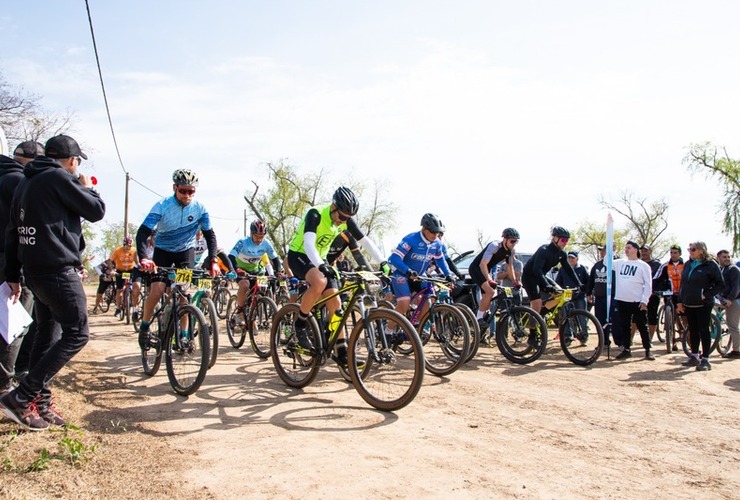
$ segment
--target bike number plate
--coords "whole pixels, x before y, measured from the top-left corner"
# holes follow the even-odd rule
[[[568,289],[564,291],[564,296],[565,300],[569,300],[572,298],[572,294],[573,290],[569,289]]]
[[[192,281],[192,275],[193,273],[191,269],[177,269],[175,275],[175,280],[174,278],[175,283],[180,284],[190,284]]]
[[[198,281],[198,289],[201,290],[210,290],[212,287],[212,280],[210,279],[204,278],[200,278]]]
[[[261,287],[265,287],[269,284],[269,280],[268,276],[260,275],[262,276],[258,276],[256,280],[258,285]]]
[[[506,296],[506,297],[511,298],[513,297],[513,292],[511,287],[504,287],[503,289]]]
[[[126,280],[130,279],[131,275],[131,273],[127,272],[123,272],[121,275],[122,279]]]

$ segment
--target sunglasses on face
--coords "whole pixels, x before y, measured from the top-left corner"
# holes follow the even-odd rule
[[[514,244],[518,243],[519,240],[515,238],[510,238],[512,239],[508,239],[508,241],[510,244]]]
[[[565,237],[561,237],[560,239],[559,237],[559,241],[562,243],[568,243],[569,239],[570,238]]]
[[[699,250],[695,247],[689,247],[688,250],[690,252],[696,251]]]
[[[344,222],[348,221],[351,217],[351,215],[348,215],[344,214],[338,210],[336,210],[337,216],[339,220]]]
[[[191,196],[195,194],[196,190],[191,188],[178,188],[177,190],[180,194],[185,195],[189,195]]]

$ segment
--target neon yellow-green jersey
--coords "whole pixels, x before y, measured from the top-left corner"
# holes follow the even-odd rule
[[[332,243],[338,234],[347,228],[347,224],[343,223],[337,226],[334,225],[331,218],[331,203],[324,206],[311,207],[303,218],[298,228],[289,245],[290,250],[301,253],[306,254],[304,246],[304,234],[306,227],[307,216],[311,210],[316,210],[320,216],[320,220],[315,230],[316,236],[316,248],[322,259],[326,259]]]

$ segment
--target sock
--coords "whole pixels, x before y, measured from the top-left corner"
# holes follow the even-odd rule
[[[304,314],[303,312],[299,311],[297,315],[297,318],[295,322],[295,325],[299,327],[305,327],[307,323],[308,315]]]
[[[476,319],[482,319],[484,317],[485,313],[485,312],[478,310],[476,315]]]
[[[149,321],[143,321],[142,319],[140,326],[141,329],[148,329],[148,326],[149,328],[151,322]]]

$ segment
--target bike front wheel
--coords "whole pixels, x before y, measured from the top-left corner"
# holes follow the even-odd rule
[[[250,341],[253,350],[260,358],[265,359],[269,358],[271,354],[270,333],[273,318],[278,309],[276,304],[271,298],[263,296],[259,298],[251,311],[247,322],[248,326]]]
[[[561,346],[567,358],[572,362],[581,366],[586,366],[595,362],[601,355],[604,343],[604,333],[600,323],[595,316],[587,311],[579,309],[572,309],[560,326],[559,333]]]
[[[313,351],[300,346],[296,337],[295,324],[299,310],[299,305],[294,303],[285,305],[274,314],[270,335],[271,356],[278,375],[283,382],[290,387],[301,388],[311,383],[317,375],[320,367],[321,358]],[[320,345],[318,336],[320,332],[314,316],[308,316],[308,336],[311,340],[315,348]]]
[[[156,316],[150,324],[149,329],[151,336],[160,339],[156,346],[141,350],[141,360],[144,373],[149,376],[154,376],[158,371],[161,365],[162,355],[163,350],[162,345],[162,338],[164,337],[160,317]]]
[[[239,349],[245,342],[247,334],[247,324],[244,310],[237,313],[236,295],[233,295],[229,300],[227,308],[227,317],[226,326],[227,334],[230,343],[234,348]]]
[[[192,304],[178,305],[175,327],[166,340],[166,364],[168,377],[172,387],[177,394],[187,396],[197,391],[204,379],[207,371],[210,358],[210,338],[208,325],[202,312]],[[186,326],[178,328],[178,323]]]
[[[664,307],[662,310],[662,314],[659,320],[659,325],[663,324],[664,337],[666,352],[669,354],[673,352],[675,344],[675,322],[674,311],[672,307]]]
[[[219,287],[216,291],[213,300],[216,307],[216,311],[219,319],[227,319],[227,309],[229,301],[231,297],[231,293],[229,289],[225,287]]]
[[[418,330],[419,336],[422,342],[424,353],[425,367],[431,373],[437,376],[447,376],[456,371],[466,360],[469,354],[470,342],[470,332],[466,318],[454,305],[438,303],[431,306],[420,320]],[[411,347],[404,344],[404,349]]]
[[[480,327],[475,314],[468,306],[462,303],[453,303],[452,305],[459,309],[467,321],[470,332],[470,344],[467,358],[466,356],[465,363],[466,363],[472,360],[477,353],[480,345],[481,335]]]
[[[532,308],[525,306],[512,306],[500,316],[496,326],[496,343],[503,356],[508,360],[517,364],[528,364],[538,359],[544,352],[547,346],[548,334],[547,328],[543,318]]]
[[[722,323],[718,315],[712,313],[710,325],[710,332],[712,339],[712,351],[716,350],[721,355],[725,355],[728,351],[730,339],[729,329],[723,327]]]
[[[424,372],[424,355],[421,341],[411,323],[402,315],[392,310],[384,308],[376,308],[369,311],[365,320],[356,322],[349,339],[348,350],[348,363],[350,375],[353,385],[365,402],[382,411],[395,411],[408,405],[417,395],[422,385]],[[402,342],[405,347],[405,354],[400,354],[397,348]],[[388,324],[393,324],[392,330]]]

